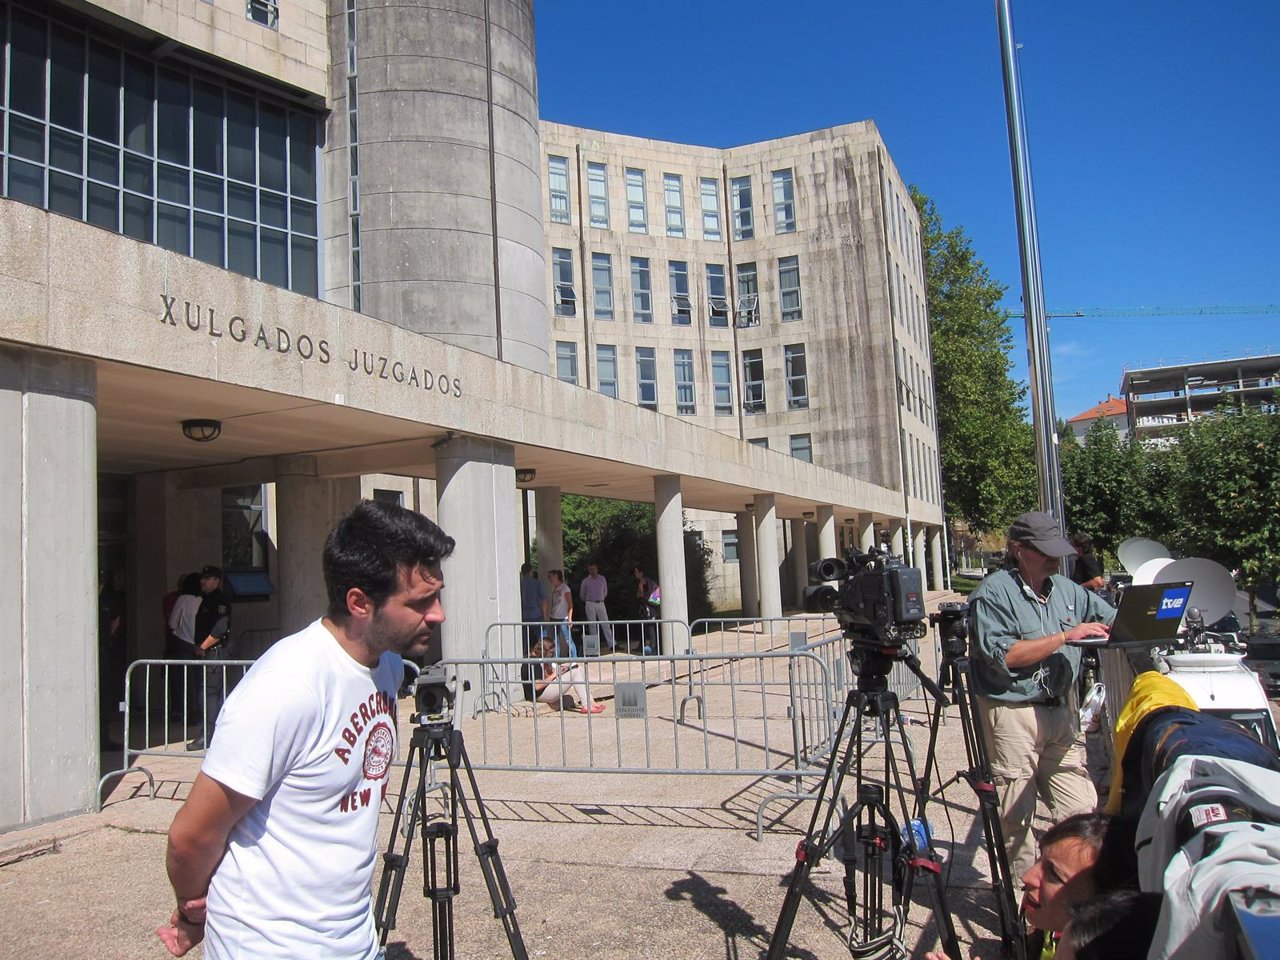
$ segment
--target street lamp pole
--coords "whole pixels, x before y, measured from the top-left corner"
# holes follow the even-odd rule
[[[1017,215],[1033,428],[1035,435],[1040,507],[1062,522],[1064,518],[1049,344],[1031,174],[1023,118],[1020,81],[1012,32],[1010,0],[996,0],[1015,202]]]

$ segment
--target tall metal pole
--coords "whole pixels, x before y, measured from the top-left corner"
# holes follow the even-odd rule
[[[1035,436],[1040,507],[1062,521],[1064,519],[1047,321],[1044,300],[1031,173],[1024,127],[1020,84],[1011,23],[1010,0],[996,0],[1016,211],[1017,215],[1033,428]]]

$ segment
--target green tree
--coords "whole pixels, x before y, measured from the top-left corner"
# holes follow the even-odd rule
[[[1065,512],[1068,530],[1092,535],[1097,549],[1113,555],[1118,544],[1130,536],[1146,535],[1139,507],[1142,501],[1143,451],[1138,443],[1121,440],[1115,425],[1100,418],[1091,425],[1082,444],[1078,443],[1069,429],[1059,426],[1059,447]]]
[[[1165,451],[1166,480],[1175,492],[1176,507],[1170,525],[1168,545],[1188,556],[1204,556],[1239,572],[1239,581],[1249,593],[1251,629],[1257,630],[1256,587],[1280,577],[1280,415],[1223,407],[1215,415],[1199,418],[1178,433],[1176,442]]]
[[[928,305],[931,323],[939,449],[946,512],[951,518],[963,520],[980,533],[1004,527],[1019,513],[1035,507],[1037,501],[1033,431],[1024,414],[1025,386],[1010,377],[1012,340],[1007,313],[998,307],[1006,288],[992,279],[961,227],[946,232],[933,202],[913,186],[910,193],[921,218]]]
[[[633,618],[635,583],[631,570],[638,563],[652,577],[659,579],[655,528],[656,524],[654,506],[649,504],[565,494],[562,498],[562,536],[566,580],[575,591],[585,574],[587,562],[596,562],[610,589],[609,609],[611,616],[621,619]],[[710,599],[710,550],[695,531],[686,526],[684,534],[687,597],[690,620],[711,616],[713,611]]]

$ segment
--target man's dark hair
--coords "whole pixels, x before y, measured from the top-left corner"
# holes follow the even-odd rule
[[[1158,893],[1144,893],[1133,890],[1116,890],[1086,900],[1071,907],[1071,920],[1065,936],[1074,949],[1077,960],[1108,960],[1126,957],[1144,957],[1148,954],[1160,915],[1162,895]]]
[[[1091,552],[1093,543],[1093,539],[1089,534],[1081,532],[1076,532],[1071,537],[1071,543],[1078,548],[1084,553],[1087,554]]]
[[[347,594],[351,588],[361,589],[377,609],[399,588],[399,570],[434,566],[451,554],[456,544],[435,523],[420,514],[397,505],[364,499],[334,525],[326,540],[323,555],[323,567],[328,599],[328,617],[341,624],[348,619]]]
[[[520,571],[520,575],[523,576],[528,574],[532,571],[532,567],[530,563],[526,562],[521,565]]]
[[[1104,814],[1094,812],[1077,814],[1066,818],[1050,827],[1040,838],[1040,847],[1042,851],[1051,844],[1070,839],[1080,840],[1098,852],[1101,848],[1110,818]]]
[[[182,576],[180,588],[181,593],[195,596],[199,596],[201,592],[200,583],[200,575],[196,572],[190,572]]]

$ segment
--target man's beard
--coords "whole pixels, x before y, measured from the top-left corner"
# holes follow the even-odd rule
[[[376,612],[371,620],[365,634],[365,643],[370,651],[378,655],[387,652],[393,652],[403,656],[423,656],[429,653],[432,648],[437,646],[438,628],[435,624],[421,623],[410,632],[397,632],[389,626],[381,612]]]

